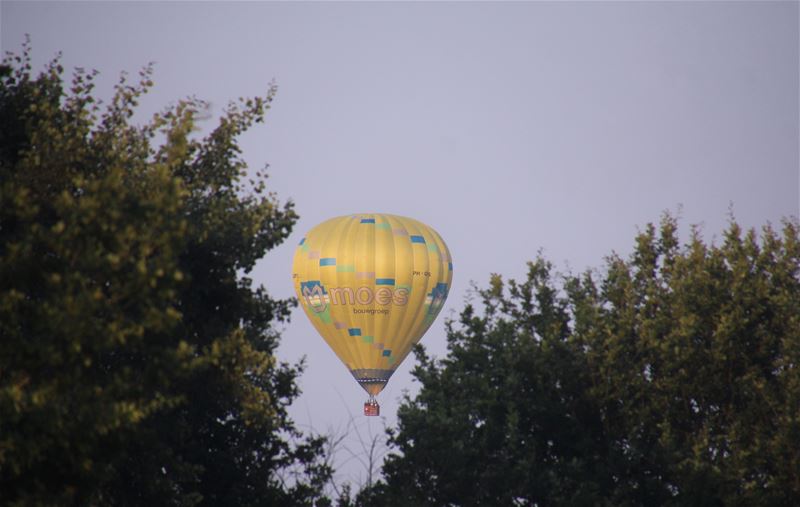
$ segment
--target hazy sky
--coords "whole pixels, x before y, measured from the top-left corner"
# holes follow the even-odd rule
[[[154,60],[156,87],[142,103],[142,118],[189,94],[211,101],[215,115],[230,99],[264,93],[273,79],[280,90],[265,125],[256,126],[241,140],[245,156],[254,170],[270,163],[270,187],[282,200],[293,199],[301,218],[290,240],[263,259],[252,276],[280,298],[293,296],[290,269],[294,247],[307,230],[328,217],[357,212],[384,212],[415,217],[435,228],[447,242],[454,258],[454,281],[447,306],[422,342],[438,355],[445,353],[444,318],[461,308],[471,279],[484,285],[491,271],[518,277],[540,249],[560,270],[600,266],[605,254],[630,251],[637,228],[680,206],[682,228],[699,222],[710,240],[725,227],[730,203],[740,224],[758,226],[799,212],[798,2],[287,3],[248,3],[1,2],[2,50],[18,51],[26,33],[30,33],[37,66],[62,51],[64,66],[100,69],[99,92],[107,97],[122,70],[135,71]],[[304,393],[291,410],[297,421],[320,430],[345,424],[350,409],[367,432],[366,420],[357,415],[366,396],[298,309],[283,336],[280,358],[293,361],[305,354],[309,367],[300,381]],[[401,391],[415,388],[408,372],[414,357],[409,357],[379,398],[387,421],[393,422]],[[360,467],[352,461],[346,469],[356,477]]]

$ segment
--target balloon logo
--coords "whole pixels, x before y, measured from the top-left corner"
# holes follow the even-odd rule
[[[448,248],[438,233],[428,226],[414,219],[386,214],[357,214],[330,219],[311,229],[298,245],[293,260],[293,284],[299,300],[309,320],[370,397],[364,407],[364,415],[379,415],[379,406],[375,398],[383,389],[395,370],[431,325],[443,306],[452,282],[452,261]]]

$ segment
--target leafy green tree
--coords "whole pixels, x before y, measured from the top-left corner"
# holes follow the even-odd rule
[[[685,246],[678,241],[676,221],[667,214],[658,228],[651,224],[637,237],[634,252],[628,260],[611,255],[604,271],[557,277],[548,262],[540,258],[529,264],[528,276],[521,284],[493,275],[489,287],[478,291],[479,304],[467,304],[457,322],[448,322],[448,355],[437,361],[419,347],[414,375],[422,385],[418,395],[404,399],[391,440],[394,450],[384,465],[384,482],[359,494],[355,504],[386,505],[800,505],[800,238],[796,220],[786,220],[780,233],[769,227],[744,233],[732,219],[720,246],[706,244],[695,229]]]
[[[293,301],[274,299],[244,276],[264,253],[285,239],[296,219],[291,202],[281,206],[272,194],[266,194],[262,178],[249,183],[236,139],[254,123],[261,122],[274,94],[233,102],[212,132],[200,139],[195,121],[207,106],[199,100],[183,100],[139,127],[131,120],[140,97],[152,86],[148,67],[135,85],[122,77],[109,104],[101,107],[93,97],[93,74],[78,69],[69,86],[62,81],[63,70],[56,59],[37,75],[33,74],[27,44],[22,55],[6,57],[0,70],[0,504],[15,505],[290,505],[313,503],[330,471],[321,460],[321,439],[302,436],[289,418],[285,408],[299,394],[295,382],[302,366],[277,363],[274,352],[280,338],[274,323],[287,320]]]

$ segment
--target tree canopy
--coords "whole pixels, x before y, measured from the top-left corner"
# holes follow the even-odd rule
[[[448,323],[448,354],[442,359],[431,358],[420,346],[414,374],[422,387],[417,395],[406,397],[398,413],[399,422],[390,439],[394,450],[385,463],[383,483],[360,494],[361,503],[376,505],[800,505],[800,242],[797,220],[785,220],[779,232],[769,226],[744,232],[732,218],[720,244],[707,244],[695,228],[686,244],[679,242],[677,220],[666,214],[659,226],[649,225],[638,235],[632,257],[609,256],[604,269],[577,275],[558,275],[542,256],[530,263],[526,279],[520,282],[493,275],[488,287],[477,291],[478,301],[466,305],[457,321]]]
[[[0,492],[0,503],[15,505],[274,505],[311,504],[330,472],[320,459],[321,439],[303,436],[288,417],[286,407],[299,394],[295,381],[303,366],[278,363],[273,354],[280,338],[275,324],[287,319],[293,301],[275,299],[245,276],[265,253],[286,238],[297,218],[291,202],[282,205],[266,190],[262,173],[249,182],[236,138],[264,117],[276,90],[271,86],[265,96],[232,102],[207,137],[198,135],[198,117],[208,109],[200,99],[182,100],[141,126],[131,120],[142,95],[152,86],[149,66],[132,85],[123,75],[108,105],[99,104],[93,96],[94,73],[78,69],[67,84],[58,58],[35,75],[27,46],[21,55],[8,55],[0,69]]]

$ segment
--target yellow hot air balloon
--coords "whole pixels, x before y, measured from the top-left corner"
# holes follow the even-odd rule
[[[430,326],[443,306],[452,282],[452,261],[448,248],[438,233],[428,226],[414,219],[387,214],[367,213],[333,218],[314,227],[299,243],[293,261],[293,282],[301,306],[319,333],[370,396],[364,408],[365,415],[379,415],[379,408],[375,396],[380,393],[395,370]]]

